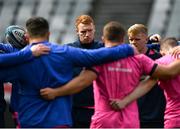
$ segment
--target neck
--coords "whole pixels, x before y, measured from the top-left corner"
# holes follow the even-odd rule
[[[48,41],[48,39],[46,38],[29,38],[29,44],[40,42]]]
[[[107,41],[109,42],[105,42],[105,47],[112,47],[117,46],[123,44],[123,42],[115,42]]]

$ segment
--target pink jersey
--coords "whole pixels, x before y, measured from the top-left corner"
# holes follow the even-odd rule
[[[162,80],[159,81],[160,85],[164,91],[166,99],[166,107],[164,119],[165,119],[164,126],[165,128],[169,128],[180,127],[180,75],[177,76],[168,80]],[[156,61],[157,62],[160,64],[169,64],[174,61],[174,58],[172,56],[168,55],[161,58]]]
[[[94,67],[96,68],[95,69],[96,73],[97,71],[98,77],[94,82],[94,88],[95,108],[95,112],[92,118],[91,127],[92,128],[129,128],[134,127],[132,128],[137,128],[139,127],[139,123],[138,110],[136,101],[134,102],[133,102],[124,109],[119,111],[115,111],[111,109],[109,102],[110,99],[118,99],[122,98],[132,92],[138,84],[141,76],[144,74],[149,74],[152,70],[154,65],[154,61],[151,60],[151,59],[144,55],[136,55],[138,56],[131,57],[113,62]]]

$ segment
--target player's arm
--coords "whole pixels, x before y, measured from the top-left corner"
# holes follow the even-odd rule
[[[7,53],[15,51],[15,49],[9,44],[0,43],[0,50],[4,52],[5,53]]]
[[[126,57],[134,55],[134,50],[136,50],[129,45],[125,44],[110,48],[101,48],[93,50],[87,50],[70,47],[67,47],[67,51],[66,54],[67,58],[73,63],[73,65],[84,67],[82,66],[89,67],[93,67],[91,66],[96,65],[104,63],[111,61],[117,60],[122,58],[126,58]]]
[[[157,79],[159,78],[162,79],[166,79],[175,76],[180,73],[180,60],[177,60],[172,63],[168,65],[157,65],[155,64],[151,71],[152,73],[152,74],[150,73],[152,77],[149,78],[141,82],[140,83],[132,92],[121,100],[111,100],[111,102],[110,103],[113,108],[113,109],[117,110],[121,109],[125,107],[132,102],[140,97],[144,95],[151,90],[153,86],[157,83]]]
[[[153,86],[157,83],[157,78],[164,79],[165,79],[178,75],[180,72],[180,60],[177,60],[172,63],[168,65],[164,66],[165,65],[159,65],[155,68],[154,72],[151,77],[141,82],[140,83],[135,89],[134,91],[125,97],[121,100],[111,100],[110,104],[111,104],[112,107],[116,110],[122,109],[122,108],[126,107],[126,106],[140,97],[144,95],[151,90]]]
[[[161,65],[159,64],[155,70],[152,75],[152,77],[162,79],[167,79],[175,76],[180,74],[180,59],[178,59],[173,62],[167,65]]]
[[[125,108],[126,106],[139,98],[144,95],[151,90],[153,86],[157,83],[157,80],[152,78],[149,78],[149,77],[143,81],[141,81],[137,87],[128,95],[124,97],[124,98],[120,100],[121,99],[117,100],[110,100],[110,105],[111,105],[113,109],[117,110]]]
[[[177,59],[173,62],[167,65],[158,65],[155,71],[152,75],[152,77],[163,79],[167,79],[175,76],[179,74],[180,74],[180,55],[179,57],[180,53],[180,46],[176,46],[178,47],[174,47],[171,51],[171,55],[175,57],[173,58],[175,58]]]
[[[79,92],[91,84],[92,84],[93,80],[95,80],[97,76],[96,73],[90,70],[84,70],[86,71],[82,71],[80,75],[76,77],[66,84],[62,86],[55,88],[45,88],[40,90],[40,93],[43,98],[49,100],[51,100],[57,97],[62,96],[74,94]]]
[[[140,82],[138,86],[129,94],[122,99],[120,100],[121,99],[114,100],[110,100],[110,103],[113,109],[114,108],[116,110],[124,108],[126,106],[133,101],[140,97],[146,93],[153,87],[156,82],[156,80],[154,79],[147,80],[147,79],[144,81]],[[141,65],[142,73],[147,74],[152,75],[157,68],[157,64],[155,64],[155,62],[151,59],[148,57],[144,55],[139,55],[139,60]]]
[[[35,45],[31,47],[27,47],[24,49],[20,51],[11,53],[1,54],[0,55],[0,66],[6,66],[4,67],[11,66],[22,63],[26,61],[32,60],[31,59],[35,56],[39,56],[43,54],[48,54],[48,53],[50,50],[47,46],[40,44],[36,45]]]

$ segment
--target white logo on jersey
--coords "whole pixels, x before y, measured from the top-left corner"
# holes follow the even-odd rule
[[[111,71],[122,72],[127,72],[132,73],[132,69],[128,68],[127,68],[113,67],[109,66],[108,68],[108,72],[109,71],[113,72]]]

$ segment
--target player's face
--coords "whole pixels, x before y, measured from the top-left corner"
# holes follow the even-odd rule
[[[86,44],[91,43],[94,39],[95,28],[93,24],[92,23],[90,24],[84,24],[80,23],[78,26],[77,31],[77,35],[78,35],[81,42],[81,43]]]
[[[148,40],[148,39],[147,35],[143,33],[140,33],[135,35],[129,34],[128,37],[129,35],[129,40],[130,44],[134,46],[140,53],[146,48],[146,44]]]

